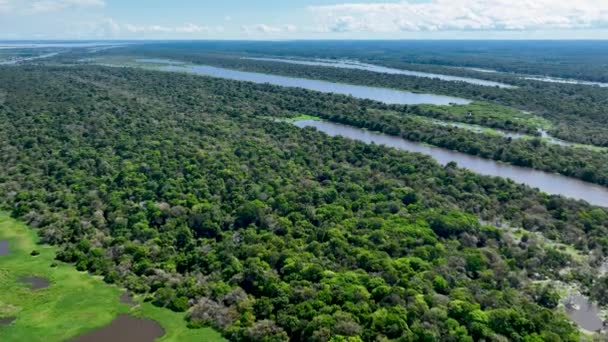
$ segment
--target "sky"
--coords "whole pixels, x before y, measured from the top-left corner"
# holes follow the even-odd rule
[[[245,39],[268,40],[312,39],[608,39],[608,0],[347,0],[163,0],[0,0],[0,40],[110,39]]]

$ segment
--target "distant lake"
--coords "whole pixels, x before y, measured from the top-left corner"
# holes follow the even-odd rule
[[[182,66],[172,61],[171,65],[162,66],[159,70],[179,72],[185,72],[214,77],[265,84],[269,84],[288,87],[294,87],[323,92],[352,96],[356,98],[373,100],[389,104],[401,104],[405,105],[428,104],[442,105],[459,104],[469,104],[471,101],[465,99],[440,95],[417,93],[381,88],[353,85],[308,79],[282,76],[261,73],[247,72],[223,68],[201,65]],[[167,64],[158,62],[168,60],[148,59],[148,63]],[[146,60],[138,60],[145,63]]]
[[[456,162],[460,167],[468,169],[479,174],[507,178],[519,183],[527,185],[549,194],[560,195],[571,198],[584,200],[596,206],[608,207],[608,188],[561,175],[516,166],[433,146],[424,145],[420,143],[410,141],[397,137],[369,131],[345,125],[330,122],[309,120],[303,120],[293,123],[299,127],[313,127],[331,136],[340,136],[367,143],[373,143],[408,151],[422,153],[432,157],[444,166],[450,162]]]
[[[368,71],[396,75],[401,75],[437,79],[448,81],[456,81],[485,86],[505,88],[514,88],[514,86],[502,83],[478,79],[431,73],[391,68],[382,66],[358,62],[357,61],[337,60],[317,60],[311,61],[291,59],[273,58],[246,58],[244,59],[263,61],[277,62],[302,65],[334,67],[339,68],[363,70]]]

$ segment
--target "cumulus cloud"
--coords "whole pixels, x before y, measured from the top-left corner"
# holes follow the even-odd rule
[[[350,3],[308,7],[325,31],[342,32],[385,32],[418,31],[481,30],[519,30],[542,29],[570,29],[608,27],[608,1],[603,0],[430,0],[423,2],[414,0],[409,1],[374,3]]]

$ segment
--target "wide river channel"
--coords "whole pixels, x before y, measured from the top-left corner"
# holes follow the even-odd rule
[[[584,200],[594,205],[608,207],[608,188],[560,175],[511,165],[462,153],[437,147],[425,145],[400,138],[331,122],[310,120],[303,120],[293,123],[299,127],[312,127],[331,136],[342,136],[353,140],[396,148],[397,149],[426,154],[431,156],[440,163],[444,165],[450,162],[456,162],[459,166],[480,174],[508,178],[518,183],[525,184],[549,194],[560,195],[571,198]]]
[[[203,65],[194,65],[190,66],[180,65],[172,65],[161,66],[161,70],[170,71],[180,71],[221,78],[265,84],[269,84],[288,87],[296,87],[311,90],[352,96],[357,98],[373,100],[389,104],[403,104],[407,105],[424,104],[446,105],[455,104],[467,104],[472,101],[460,98],[440,95],[408,92],[390,89],[345,84],[316,80],[290,77],[260,73],[247,72]],[[151,60],[139,60],[139,62],[146,62],[150,63]]]
[[[311,61],[305,60],[288,59],[280,58],[246,58],[244,59],[263,61],[315,66],[321,66],[361,70],[396,75],[412,76],[416,77],[436,79],[447,81],[452,81],[463,82],[478,85],[505,88],[514,88],[514,86],[502,83],[472,78],[447,75],[432,73],[399,69],[392,68],[355,61],[339,60],[315,60]]]

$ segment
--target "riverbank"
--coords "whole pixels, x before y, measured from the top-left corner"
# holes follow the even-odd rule
[[[99,278],[84,272],[79,272],[71,265],[59,262],[54,259],[57,251],[55,247],[36,244],[38,239],[34,230],[11,218],[5,213],[0,213],[0,241],[5,242],[7,253],[0,254],[0,320],[9,323],[4,325],[0,324],[0,341],[57,342],[71,339],[108,325],[121,314],[156,321],[164,333],[157,341],[224,341],[220,334],[211,329],[192,330],[187,328],[183,313],[176,313],[141,302],[140,298],[135,298],[134,306],[119,300],[124,290],[105,283]],[[21,280],[28,277],[35,277],[49,281],[47,286],[35,290]]]
[[[425,154],[430,156],[442,165],[446,165],[452,162],[456,163],[461,167],[482,175],[506,178],[510,179],[517,183],[523,184],[539,190],[548,194],[559,195],[579,200],[584,200],[593,205],[608,207],[608,188],[559,174],[514,165],[465,153],[430,145],[426,145],[399,137],[331,121],[305,120],[291,122],[300,128],[312,127],[331,136],[341,136],[353,140],[387,146],[402,150]]]

